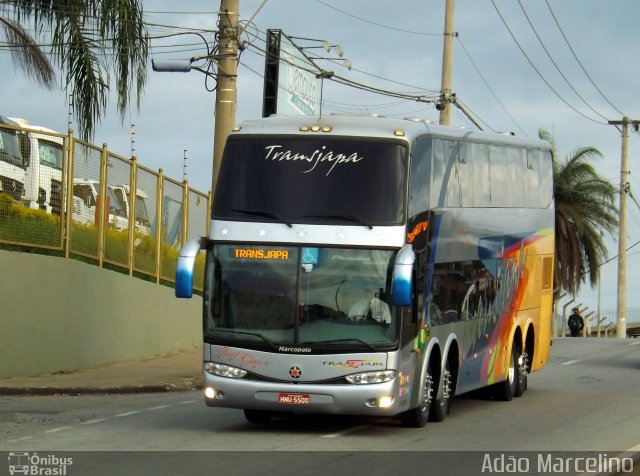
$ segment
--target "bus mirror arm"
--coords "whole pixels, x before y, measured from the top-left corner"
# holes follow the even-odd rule
[[[206,238],[199,238],[190,241],[181,249],[176,267],[175,286],[175,294],[177,298],[191,298],[193,294],[193,277],[196,257],[200,251],[206,247]]]
[[[413,276],[413,271],[415,260],[415,255],[411,244],[406,244],[396,255],[393,272],[392,293],[392,301],[395,306],[409,306],[412,304]]]

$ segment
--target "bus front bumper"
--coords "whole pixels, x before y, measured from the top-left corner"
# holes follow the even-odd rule
[[[397,378],[387,382],[374,384],[334,384],[270,382],[220,377],[204,372],[204,390],[206,406],[284,412],[392,416],[408,410],[408,398],[399,397]]]

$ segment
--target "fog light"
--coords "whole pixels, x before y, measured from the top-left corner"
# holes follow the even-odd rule
[[[206,398],[211,399],[215,398],[216,394],[215,390],[214,389],[210,387],[206,387],[204,392]]]
[[[379,399],[378,406],[381,408],[387,408],[391,406],[394,402],[394,398],[390,396],[384,396],[386,397],[382,397]]]

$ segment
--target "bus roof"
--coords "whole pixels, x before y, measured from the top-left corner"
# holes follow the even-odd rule
[[[436,125],[428,121],[410,118],[404,119],[388,118],[372,115],[352,115],[337,114],[325,116],[281,116],[275,115],[270,117],[243,121],[230,135],[254,134],[279,135],[307,135],[312,134],[338,136],[384,137],[406,140],[410,142],[420,135],[427,134],[436,137],[454,140],[473,140],[479,142],[502,143],[535,148],[550,149],[550,144],[546,141],[518,137],[511,134],[502,134]]]

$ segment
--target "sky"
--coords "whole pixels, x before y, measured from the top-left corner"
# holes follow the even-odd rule
[[[554,134],[558,156],[563,158],[580,146],[596,146],[604,156],[595,165],[600,174],[618,187],[620,179],[621,133],[608,120],[640,119],[640,73],[638,25],[640,18],[640,2],[633,0],[602,1],[597,0],[455,0],[452,91],[484,129],[535,138],[541,128]],[[321,40],[340,46],[353,66],[349,71],[341,61],[320,60],[328,69],[352,80],[384,90],[436,97],[440,91],[445,0],[404,0],[400,3],[377,0],[239,0],[241,21],[253,18],[242,37],[247,43],[238,68],[237,122],[262,115],[265,31],[274,27],[293,37]],[[93,144],[107,143],[110,150],[125,157],[132,155],[131,124],[135,124],[134,154],[141,165],[162,170],[168,176],[182,181],[186,149],[186,177],[193,188],[208,192],[211,181],[215,93],[206,90],[215,84],[200,73],[154,73],[150,66],[140,110],[134,107],[121,118],[112,99],[105,118],[97,127]],[[1,115],[24,118],[35,124],[63,132],[75,125],[62,87],[50,92],[29,81],[20,70],[16,70],[6,49],[0,47]],[[323,113],[373,113],[393,117],[417,117],[437,123],[439,116],[433,105],[366,92],[325,80],[323,87]],[[212,47],[220,1],[184,0],[180,2],[145,0],[143,4],[151,36],[184,31],[198,31]],[[611,261],[603,265],[601,291],[584,286],[575,300],[592,309],[615,310],[617,303],[617,237],[606,237]],[[181,60],[206,54],[204,40],[194,34],[151,40],[151,58]],[[627,308],[640,308],[640,245],[627,251]],[[640,135],[629,134],[629,179],[632,192],[640,191]],[[640,240],[640,207],[632,200],[628,201],[627,247]],[[453,107],[451,127],[477,128],[463,113]],[[320,45],[322,41],[294,40],[302,46]],[[335,58],[335,48],[329,55],[318,49],[309,51]]]

